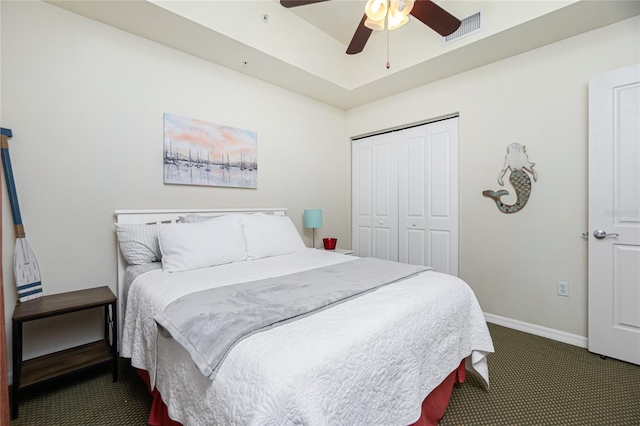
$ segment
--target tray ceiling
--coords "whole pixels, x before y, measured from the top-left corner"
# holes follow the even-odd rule
[[[47,2],[70,11],[146,38],[343,109],[347,109],[416,87],[640,14],[640,1],[478,1],[448,0],[435,2],[460,19],[482,10],[484,27],[481,32],[444,46],[439,35],[415,19],[388,34],[388,51],[386,32],[373,33],[363,52],[356,55],[346,55],[345,50],[364,11],[365,0],[335,0],[287,9],[274,0],[146,1],[63,0]],[[386,69],[387,51],[391,65],[391,69]]]

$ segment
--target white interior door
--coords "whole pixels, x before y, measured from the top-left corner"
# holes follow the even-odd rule
[[[394,133],[387,133],[353,141],[352,148],[352,186],[353,190],[352,215],[352,247],[356,255],[363,257],[373,257],[396,261],[398,260],[398,227],[397,204],[398,164],[396,137]]]
[[[382,259],[398,261],[398,149],[396,133],[392,132],[372,137],[374,169],[373,180],[373,256]]]
[[[640,365],[640,64],[612,72],[591,77],[589,84],[589,301],[589,341],[589,351]]]
[[[356,255],[363,257],[373,257],[373,171],[373,145],[371,140],[366,139],[362,139],[352,142],[352,248]]]
[[[458,275],[458,118],[454,118],[407,129],[398,132],[399,160],[399,262],[432,266],[438,271],[454,275]]]
[[[399,171],[399,262],[420,265],[429,265],[427,224],[427,201],[429,197],[427,174],[428,160],[427,125],[399,131],[399,160],[400,164]]]
[[[432,123],[427,126],[428,158],[427,177],[428,183],[427,214],[429,265],[441,272],[458,276],[458,197],[459,193],[458,148],[458,117]]]

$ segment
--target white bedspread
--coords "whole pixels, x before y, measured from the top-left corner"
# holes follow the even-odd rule
[[[353,257],[317,250],[309,250],[302,253],[233,264],[176,274],[153,271],[140,276],[132,284],[128,295],[121,356],[132,358],[132,365],[148,371],[160,391],[172,417],[186,425],[270,425],[295,424],[318,425],[407,425],[418,419],[422,400],[457,366],[461,359],[473,353],[473,366],[469,361],[467,367],[476,371],[488,387],[488,374],[485,355],[494,350],[484,318],[476,299],[468,285],[455,277],[434,272],[428,272],[294,322],[254,335],[238,344],[229,354],[213,382],[200,373],[184,350],[175,341],[158,336],[153,317],[176,298],[191,292],[217,286],[281,275],[352,260]]]

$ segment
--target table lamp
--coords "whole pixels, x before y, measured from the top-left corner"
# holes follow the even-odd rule
[[[322,227],[322,209],[310,209],[308,210],[304,210],[304,228],[313,228],[313,248],[315,248],[315,237],[316,229]]]

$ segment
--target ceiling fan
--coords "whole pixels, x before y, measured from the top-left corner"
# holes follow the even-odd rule
[[[360,22],[353,36],[346,52],[348,54],[356,54],[362,52],[373,30],[373,29],[380,30],[384,29],[384,21],[387,14],[387,10],[389,10],[389,29],[397,28],[408,20],[407,11],[413,16],[444,37],[449,35],[456,31],[461,25],[461,21],[434,3],[430,0],[369,0],[367,3],[367,10]],[[288,8],[329,1],[327,0],[280,0],[281,5]],[[398,26],[392,27],[391,20],[391,8],[396,12],[404,12],[404,20]],[[381,21],[374,22],[371,18],[371,8],[376,12],[382,12],[383,16]],[[380,11],[382,7],[385,11]]]

